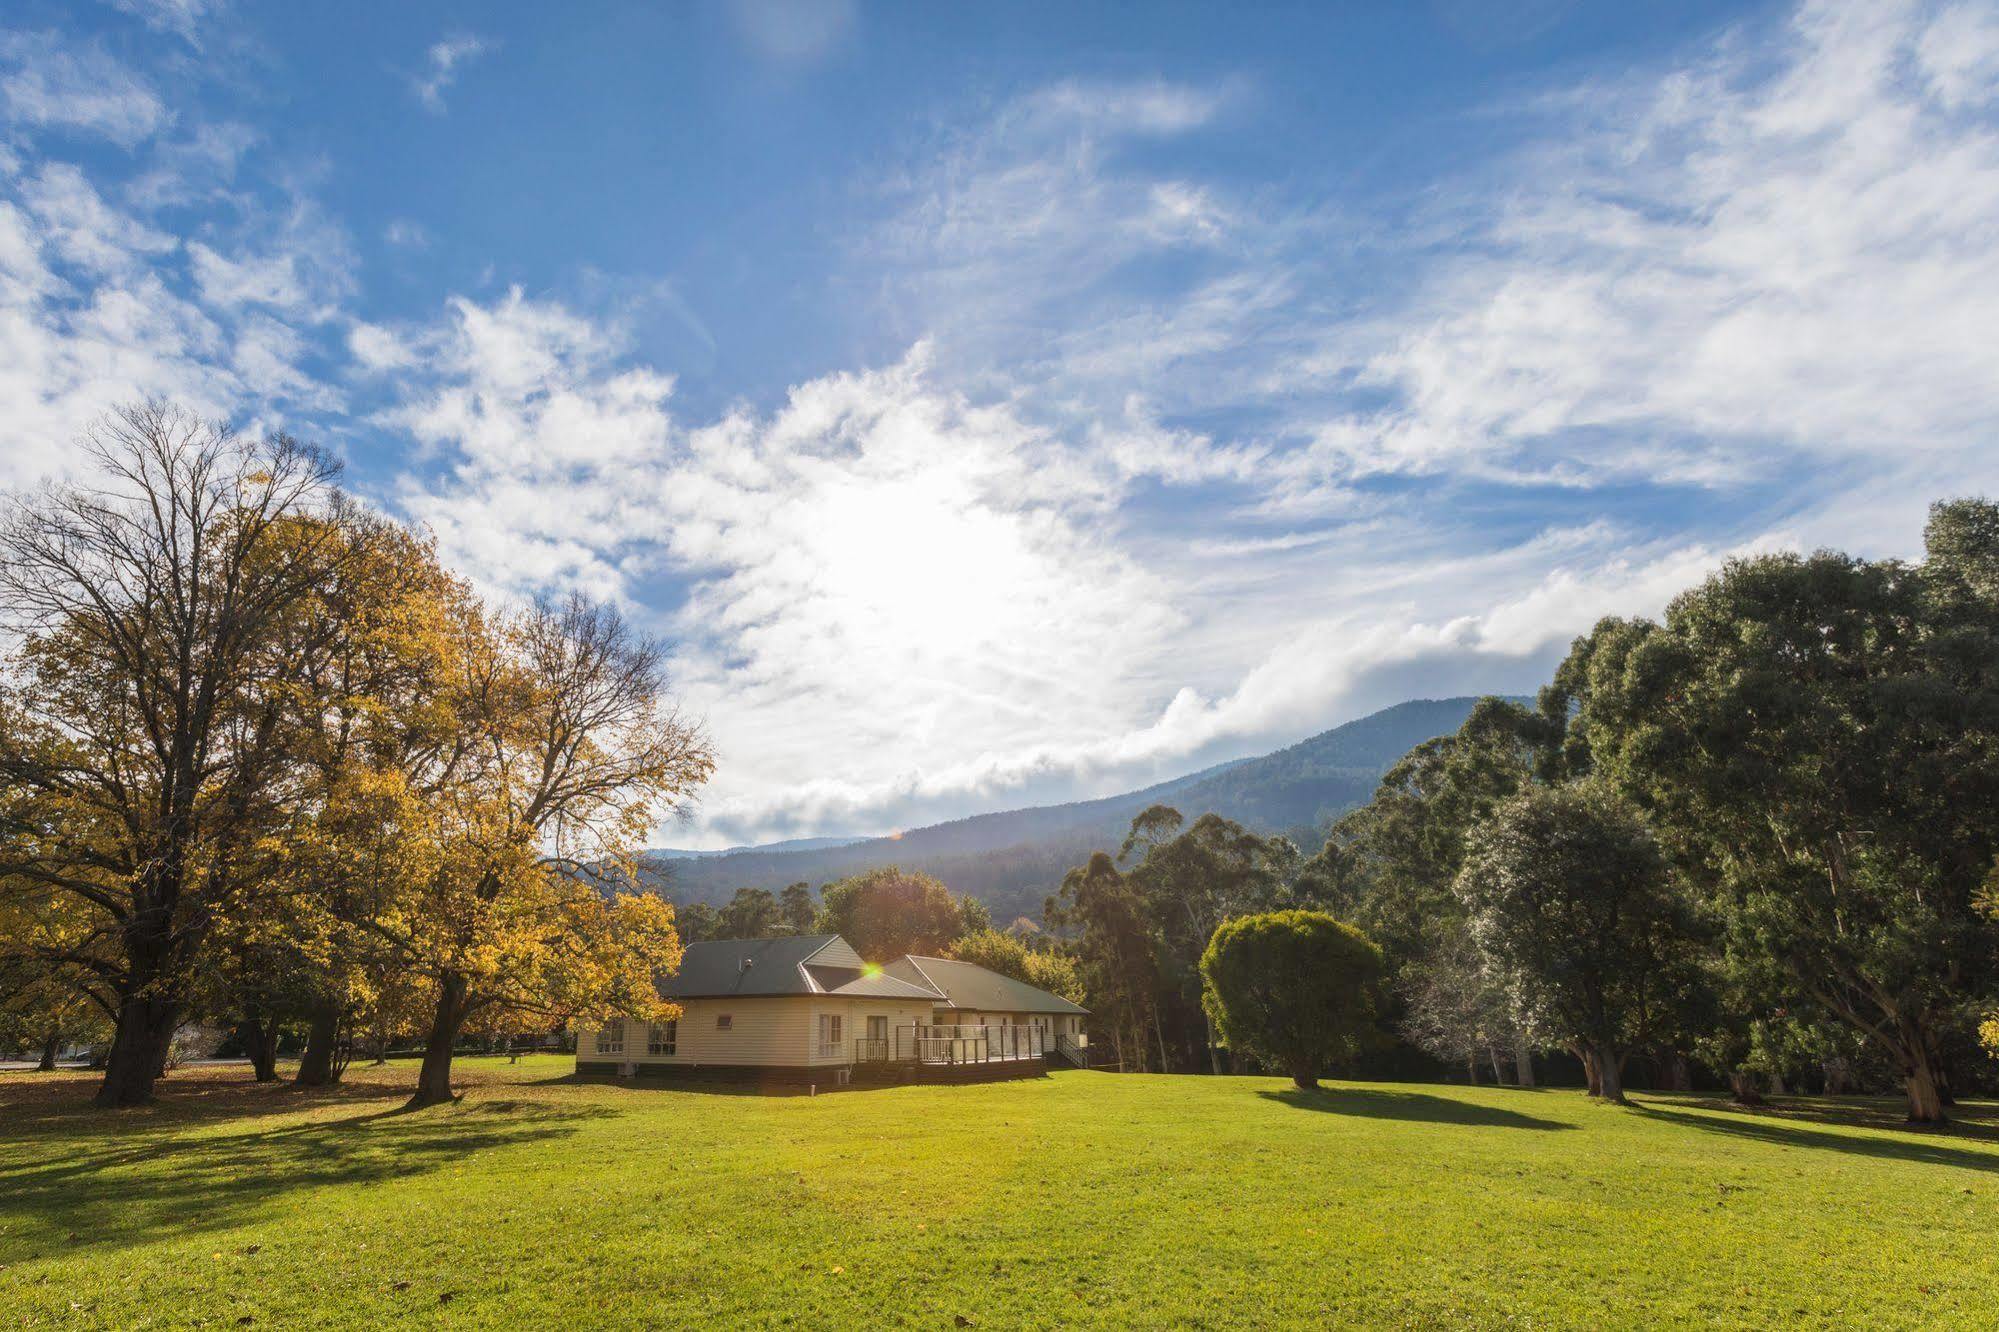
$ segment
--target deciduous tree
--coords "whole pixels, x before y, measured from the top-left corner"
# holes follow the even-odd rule
[[[393,944],[406,968],[435,985],[435,1000],[413,1107],[449,1100],[453,1046],[468,1018],[492,1006],[552,1020],[598,1021],[615,1014],[661,1018],[672,1015],[656,994],[654,977],[679,965],[671,905],[651,893],[607,889],[606,882],[638,883],[630,855],[645,833],[705,781],[714,764],[704,736],[667,704],[664,648],[632,630],[615,611],[573,598],[562,605],[529,607],[486,631],[476,625],[457,655],[459,737],[437,752],[437,771],[412,809],[412,833],[430,843],[433,864],[411,890],[372,914],[373,929]]]
[[[6,673],[10,724],[0,731],[0,786],[52,816],[25,829],[15,825],[0,846],[0,875],[67,893],[96,914],[115,950],[93,962],[114,997],[117,1028],[98,1102],[109,1107],[150,1100],[216,919],[234,910],[262,884],[252,863],[260,827],[285,801],[286,756],[279,745],[282,687],[297,666],[279,626],[290,609],[326,583],[335,552],[301,521],[338,513],[333,464],[322,453],[283,435],[250,441],[163,403],[120,409],[88,433],[82,449],[92,478],[10,500],[0,521],[0,603],[20,638]]]

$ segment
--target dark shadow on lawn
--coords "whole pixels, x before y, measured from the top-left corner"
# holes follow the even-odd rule
[[[14,1261],[85,1246],[121,1247],[140,1241],[244,1224],[272,1201],[293,1191],[337,1184],[364,1184],[432,1171],[470,1153],[566,1137],[584,1120],[612,1113],[597,1107],[553,1106],[530,1101],[478,1101],[408,1113],[398,1103],[363,1114],[235,1133],[201,1134],[203,1116],[160,1123],[130,1122],[123,1134],[50,1132],[12,1143],[0,1159],[0,1249]]]
[[[1309,1091],[1294,1088],[1261,1092],[1257,1095],[1303,1109],[1356,1117],[1488,1127],[1543,1130],[1566,1130],[1576,1126],[1497,1107],[1484,1106],[1424,1093],[1353,1087],[1321,1088]]]
[[[1952,1125],[1946,1128],[1917,1128],[1904,1125],[1899,1114],[1888,1111],[1889,1102],[1799,1101],[1749,1109],[1724,1101],[1703,1099],[1664,1103],[1655,1100],[1633,1105],[1641,1114],[1708,1132],[1781,1146],[1821,1150],[1999,1173],[1999,1152],[1973,1150],[1959,1143],[1983,1143],[1999,1147],[1999,1128],[1989,1107],[1957,1107]],[[1835,1124],[1882,1131],[1860,1135],[1824,1131]],[[1694,1107],[1718,1111],[1717,1115],[1692,1113]]]

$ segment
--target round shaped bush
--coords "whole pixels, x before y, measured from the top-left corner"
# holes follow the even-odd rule
[[[1333,1061],[1354,1056],[1375,1032],[1378,991],[1384,971],[1383,953],[1361,931],[1322,912],[1289,910],[1238,918],[1224,923],[1212,937],[1199,965],[1205,982],[1204,1001],[1223,1041],[1269,1067],[1287,1072],[1299,1088],[1316,1088],[1318,1073]]]

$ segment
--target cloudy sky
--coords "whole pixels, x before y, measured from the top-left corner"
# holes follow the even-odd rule
[[[1912,554],[1930,499],[1999,489],[1999,10],[1988,4],[1592,5],[1555,0],[1239,8],[803,4],[260,6],[216,0],[14,1],[0,39],[0,485],[21,486],[72,464],[75,432],[111,402],[162,393],[254,428],[286,427],[336,448],[358,495],[435,531],[449,559],[499,599],[585,589],[675,642],[679,692],[710,729],[722,766],[693,821],[658,838],[691,846],[906,827],[968,812],[1106,792],[1290,741],[1401,698],[1530,689],[1596,616],[1649,612],[1732,552],[1797,545]]]

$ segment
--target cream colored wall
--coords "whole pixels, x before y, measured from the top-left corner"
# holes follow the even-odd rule
[[[891,1057],[894,1052],[895,1028],[929,1021],[931,1006],[929,1002],[885,999],[842,999],[831,997],[817,997],[812,1002],[810,1063],[814,1065],[848,1064],[854,1060],[856,1038],[866,1036],[866,1018],[870,1016],[887,1016],[890,1031]],[[821,1053],[818,1035],[820,1014],[839,1015],[842,1019],[841,1048],[836,1052]]]
[[[929,1021],[931,1006],[926,1002],[883,999],[843,999],[823,996],[683,1000],[674,1056],[647,1055],[649,1023],[625,1018],[623,1053],[597,1054],[595,1029],[578,1029],[578,1061],[628,1063],[641,1065],[835,1066],[852,1063],[855,1037],[864,1036],[866,1016],[887,1015],[890,1028]],[[839,1050],[820,1053],[817,1020],[822,1013],[841,1015],[843,1026]],[[732,1018],[732,1030],[718,1030],[715,1019],[725,1013]]]
[[[578,1059],[584,1062],[630,1062],[642,1065],[728,1064],[754,1066],[797,1066],[805,1064],[812,1022],[803,997],[749,997],[733,999],[695,999],[682,1001],[674,1056],[647,1055],[649,1023],[626,1018],[623,1054],[597,1054],[594,1030],[579,1030]],[[730,1030],[717,1029],[717,1018],[726,1014],[733,1020]]]

